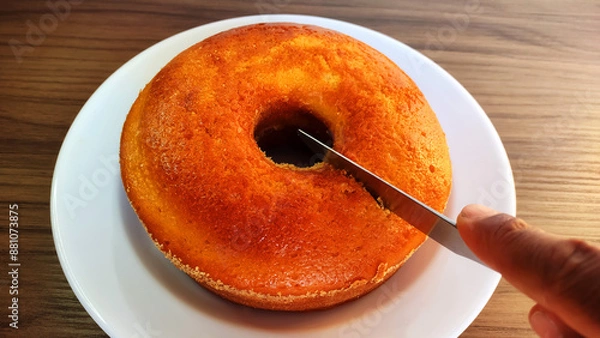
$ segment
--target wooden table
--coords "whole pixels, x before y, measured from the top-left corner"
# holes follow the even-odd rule
[[[43,337],[84,337],[104,335],[77,300],[66,281],[55,252],[49,213],[50,185],[56,157],[67,130],[83,104],[102,82],[125,62],[152,44],[186,29],[221,19],[260,13],[310,14],[343,20],[374,29],[406,43],[433,59],[461,82],[481,104],[500,134],[512,164],[516,184],[519,215],[528,221],[554,233],[600,242],[600,45],[600,6],[594,0],[491,0],[421,1],[364,0],[300,1],[295,0],[215,1],[24,0],[4,2],[0,9],[0,33],[2,40],[0,63],[0,100],[1,138],[0,199],[6,216],[9,204],[18,203],[20,219],[20,260],[24,263],[20,271],[20,330],[8,329],[6,304],[9,300],[7,273],[2,273],[0,292],[0,336]],[[463,337],[532,337],[527,320],[527,312],[533,303],[503,280],[488,305],[465,333]],[[3,216],[1,236],[1,266],[7,267],[8,223]]]

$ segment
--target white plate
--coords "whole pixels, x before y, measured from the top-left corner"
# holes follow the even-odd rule
[[[479,202],[511,214],[515,213],[515,193],[509,162],[497,133],[479,105],[457,81],[430,60],[404,44],[374,31],[348,23],[316,17],[289,15],[260,15],[216,22],[186,31],[154,45],[125,64],[103,83],[84,106],[68,132],[59,154],[52,183],[51,216],[56,249],[66,277],[81,303],[103,330],[113,337],[332,337],[457,337],[477,316],[489,299],[500,279],[499,275],[451,253],[429,239],[399,272],[380,288],[360,299],[329,310],[306,313],[281,313],[255,310],[225,301],[206,291],[173,266],[152,244],[129,205],[121,184],[118,160],[119,141],[122,125],[131,105],[144,85],[172,58],[185,48],[218,32],[239,26],[261,22],[292,22],[313,24],[343,32],[369,44],[387,55],[415,80],[436,112],[447,135],[453,166],[453,188],[446,214],[454,218],[465,204]]]

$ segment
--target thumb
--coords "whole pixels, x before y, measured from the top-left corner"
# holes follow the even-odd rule
[[[585,336],[600,337],[600,249],[580,240],[565,239],[546,233],[539,229],[530,226],[522,220],[478,205],[472,205],[464,208],[457,220],[457,227],[465,242],[477,256],[489,266],[502,274],[505,279],[567,325]]]
[[[539,337],[546,338],[580,338],[582,336],[562,322],[563,321],[551,312],[545,309],[538,304],[535,304],[532,308],[529,314],[529,321],[532,328],[537,334]]]

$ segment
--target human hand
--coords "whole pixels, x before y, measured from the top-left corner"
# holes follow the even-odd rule
[[[458,230],[465,242],[476,255],[489,266],[503,275],[506,280],[537,303],[529,312],[529,322],[535,332],[542,338],[575,337],[600,337],[600,248],[584,241],[575,239],[567,239],[547,233],[537,228],[527,225],[524,221],[479,205],[470,205],[463,209],[457,220]]]

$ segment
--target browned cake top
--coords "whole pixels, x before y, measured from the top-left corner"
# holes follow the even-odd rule
[[[435,115],[412,80],[387,58],[366,45],[342,34],[312,26],[285,24],[261,24],[239,28],[213,36],[195,45],[174,58],[142,91],[127,117],[121,141],[121,161],[123,182],[132,205],[152,237],[165,253],[194,278],[212,289],[245,290],[257,295],[296,296],[347,289],[354,285],[371,283],[369,290],[388,277],[426,238],[398,217],[383,209],[357,182],[326,164],[304,169],[274,163],[258,147],[254,136],[257,126],[297,123],[301,125],[308,113],[325,123],[334,138],[334,148],[438,210],[443,210],[450,191],[451,169],[445,137]]]

